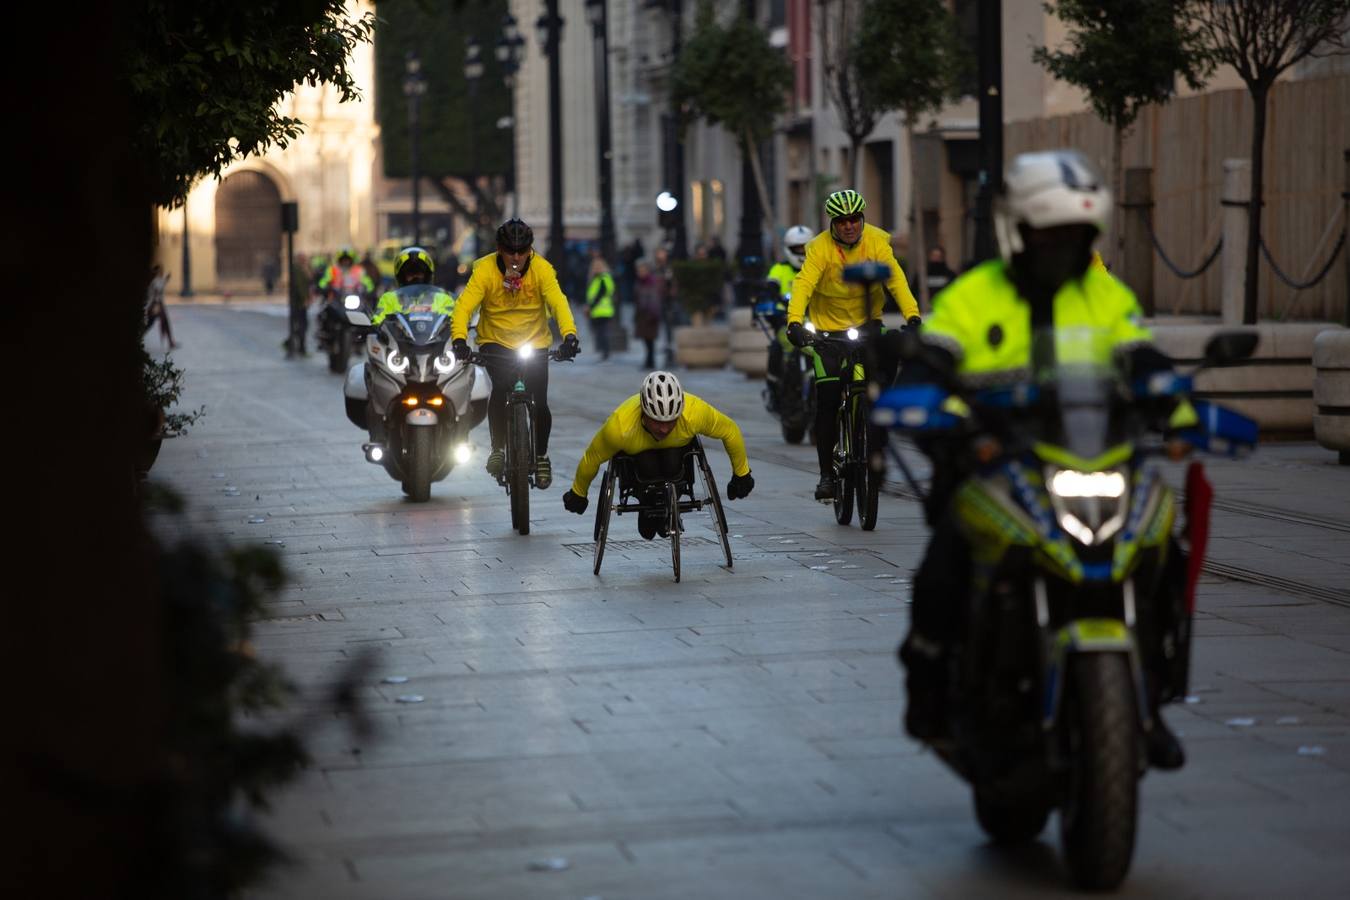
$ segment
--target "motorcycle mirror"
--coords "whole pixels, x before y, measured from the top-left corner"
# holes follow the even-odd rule
[[[372,328],[370,317],[362,310],[348,308],[346,315],[347,320],[350,325],[360,328]]]
[[[1226,365],[1250,357],[1254,352],[1259,342],[1259,334],[1253,331],[1227,331],[1217,333],[1210,338],[1205,346],[1202,367],[1209,367]]]

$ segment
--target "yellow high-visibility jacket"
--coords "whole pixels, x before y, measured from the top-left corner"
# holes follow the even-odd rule
[[[556,319],[563,338],[577,331],[567,298],[562,292],[553,265],[537,254],[533,254],[517,291],[508,290],[495,252],[475,261],[469,281],[457,299],[451,323],[451,339],[467,339],[468,326],[474,312],[482,306],[477,327],[478,344],[493,343],[513,349],[528,345],[540,350],[553,343],[548,324],[549,315]]]
[[[686,391],[684,408],[676,426],[664,440],[658,441],[643,427],[640,395],[635,394],[619,405],[592,439],[578,465],[572,487],[572,492],[584,497],[600,466],[620,452],[631,455],[654,449],[682,447],[699,435],[721,440],[728,455],[734,475],[746,475],[750,470],[743,437],[737,423],[704,400]]]
[[[828,229],[807,243],[804,262],[793,283],[787,317],[788,323],[803,322],[809,304],[811,321],[822,331],[838,331],[861,326],[882,316],[884,293],[874,285],[870,297],[864,297],[863,285],[844,282],[842,275],[845,266],[871,261],[885,263],[891,268],[891,278],[886,284],[906,319],[919,315],[919,309],[910,289],[905,274],[895,257],[888,232],[866,223],[858,243],[853,248],[846,248],[836,242]]]

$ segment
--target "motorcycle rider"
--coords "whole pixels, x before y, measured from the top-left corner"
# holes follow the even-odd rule
[[[1110,219],[1111,192],[1085,157],[1072,149],[1021,154],[1012,161],[994,217],[1001,258],[973,267],[941,292],[920,332],[925,344],[950,357],[950,368],[962,381],[983,386],[1025,380],[1032,363],[1032,339],[1035,329],[1088,327],[1110,331],[1114,352],[1134,378],[1170,367],[1170,361],[1153,347],[1133,292],[1093,262],[1092,245]],[[923,447],[933,460],[934,474],[926,513],[934,531],[913,583],[911,630],[898,651],[908,677],[907,732],[922,740],[941,736],[945,723],[947,654],[965,627],[963,611],[973,565],[971,545],[948,505],[967,472],[951,443],[938,440]],[[1183,749],[1157,712],[1160,680],[1155,669],[1147,679],[1155,726],[1148,734],[1148,761],[1157,768],[1177,768],[1185,762]],[[932,360],[907,363],[900,379],[905,382],[933,381]],[[1140,636],[1146,672],[1166,629],[1161,624]],[[1162,591],[1174,588],[1181,551],[1171,543]],[[1156,608],[1171,608],[1160,600]]]
[[[577,331],[567,297],[563,294],[553,265],[533,253],[533,230],[523,221],[515,217],[502,224],[496,232],[497,251],[475,260],[468,283],[456,301],[451,328],[453,353],[463,362],[471,355],[466,336],[473,313],[481,308],[477,328],[478,348],[492,383],[488,412],[492,447],[485,468],[496,479],[505,467],[506,402],[515,380],[517,349],[527,345],[543,351],[552,343],[548,317],[556,319],[563,339],[557,351],[558,359],[573,359],[580,349]],[[552,484],[551,463],[546,453],[553,419],[547,403],[548,359],[544,353],[535,353],[522,367],[525,390],[532,395],[535,412],[536,462],[535,485],[543,490]]]
[[[596,433],[579,462],[572,486],[563,496],[564,508],[576,514],[584,513],[588,504],[588,487],[601,465],[620,452],[632,455],[652,450],[684,447],[699,435],[721,440],[731,462],[733,475],[726,487],[727,500],[736,500],[748,496],[754,486],[741,431],[735,421],[695,395],[685,392],[674,374],[667,371],[653,371],[644,378],[640,391],[619,405]],[[660,532],[664,537],[668,515],[660,508],[665,502],[665,492],[652,490],[646,499],[652,509],[639,514],[638,528],[641,535],[648,541]]]
[[[890,266],[891,277],[885,284],[911,326],[919,323],[919,310],[904,273],[896,259],[887,232],[865,222],[866,201],[858,191],[844,189],[831,193],[825,200],[825,212],[831,221],[828,229],[807,242],[804,261],[793,282],[787,317],[786,337],[795,346],[804,347],[809,339],[803,324],[808,305],[815,328],[827,334],[857,328],[872,340],[881,335],[884,294],[843,281],[843,268],[870,260]],[[839,347],[823,346],[814,349],[817,399],[815,429],[820,480],[815,489],[816,500],[833,500],[837,488],[832,459],[837,436],[837,413],[842,398],[843,378],[851,379],[852,371],[844,371],[846,356]]]
[[[338,252],[336,262],[325,269],[318,282],[318,289],[323,293],[342,291],[349,293],[360,293],[368,295],[374,292],[375,285],[363,268],[357,266],[354,251],[350,248],[344,247]]]
[[[790,227],[785,231],[782,242],[784,260],[777,263],[769,270],[768,280],[778,282],[780,291],[780,299],[777,305],[778,317],[776,321],[786,322],[787,300],[791,293],[792,285],[805,259],[805,246],[814,236],[807,226],[799,224]],[[776,330],[774,341],[770,344],[766,372],[770,401],[777,409],[778,397],[778,385],[781,380],[786,339],[785,324]]]
[[[409,246],[400,251],[396,258],[394,271],[397,288],[413,284],[431,284],[436,265],[430,254],[421,247]],[[381,295],[371,319],[372,325],[379,325],[388,315],[406,312],[395,289]],[[453,313],[455,300],[449,293],[439,290],[432,295],[431,312],[448,315]]]

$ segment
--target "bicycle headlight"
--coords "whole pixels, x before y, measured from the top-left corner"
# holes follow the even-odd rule
[[[1084,472],[1068,469],[1047,468],[1045,482],[1047,491],[1061,528],[1081,544],[1091,546],[1105,542],[1122,527],[1127,513],[1128,483],[1125,473],[1119,469],[1096,472]]]
[[[410,365],[410,361],[408,357],[397,350],[391,350],[386,358],[386,363],[390,370],[396,374],[402,374],[408,371]]]
[[[813,322],[807,320],[804,325],[806,331],[814,334],[817,330]]]
[[[855,328],[849,328],[846,333],[847,338],[850,340],[857,340],[859,336],[859,331]]]
[[[435,358],[434,363],[434,367],[436,372],[441,375],[447,375],[453,372],[457,361],[453,354],[449,353],[443,353]]]
[[[528,344],[520,347],[517,351],[518,357],[523,360],[527,360],[530,359],[534,352],[534,348]]]

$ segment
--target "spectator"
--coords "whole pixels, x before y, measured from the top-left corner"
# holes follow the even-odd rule
[[[947,264],[944,248],[940,245],[935,245],[928,253],[926,280],[930,299],[954,280],[957,274]],[[918,294],[917,276],[916,272],[914,292]]]
[[[664,246],[656,250],[654,256],[653,275],[664,287],[662,294],[662,319],[665,337],[666,355],[666,368],[671,367],[674,363],[674,349],[673,330],[678,314],[677,304],[678,298],[669,259],[669,252]]]
[[[706,257],[719,260],[725,262],[727,255],[726,251],[722,244],[718,235],[714,234],[709,239],[706,246]]]
[[[591,261],[590,278],[586,292],[587,310],[598,351],[601,355],[601,361],[608,360],[610,353],[609,331],[611,321],[615,313],[614,301],[615,283],[606,260],[600,255],[594,255]]]
[[[280,274],[278,262],[274,259],[268,259],[262,266],[262,277],[266,295],[271,296],[275,287]]]
[[[382,290],[385,279],[383,274],[376,263],[370,250],[367,250],[360,261],[360,265],[364,270],[371,283],[377,290]]]
[[[666,280],[656,274],[651,263],[645,259],[638,259],[635,264],[636,283],[635,288],[634,333],[645,345],[644,369],[656,369],[655,342],[661,331],[668,288]]]
[[[159,321],[161,339],[168,343],[170,350],[179,346],[173,339],[164,299],[169,275],[163,272],[161,265],[155,264],[151,270],[151,278],[147,288],[146,309],[147,313],[145,334]]]

